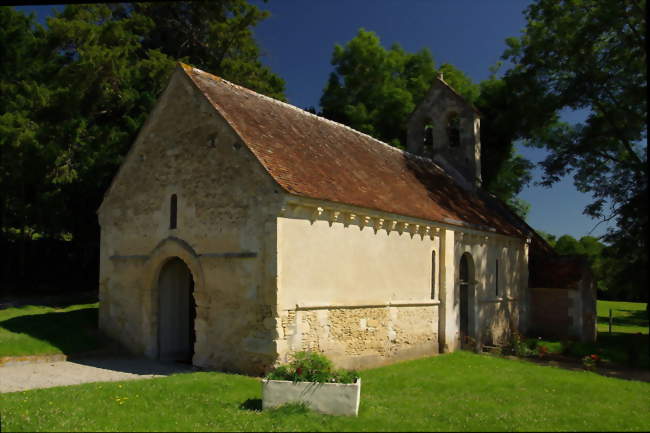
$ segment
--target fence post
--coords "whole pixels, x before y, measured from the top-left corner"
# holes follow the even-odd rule
[[[612,330],[612,310],[610,307],[609,312],[609,333],[611,336]]]

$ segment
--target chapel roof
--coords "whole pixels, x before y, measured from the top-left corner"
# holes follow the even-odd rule
[[[181,64],[182,69],[218,112],[236,132],[270,175],[287,192],[294,195],[340,203],[438,222],[520,237],[530,237],[532,229],[497,199],[483,191],[469,192],[460,186],[438,165],[431,160],[396,148],[346,126],[313,114],[286,103],[262,95],[190,66]]]

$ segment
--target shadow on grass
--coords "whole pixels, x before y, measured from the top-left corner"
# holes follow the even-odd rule
[[[650,358],[648,354],[649,337],[647,334],[615,333],[599,332],[597,341],[593,343],[587,342],[574,342],[568,351],[568,355],[578,358],[592,354],[599,354],[602,358],[607,359],[613,363],[623,366],[641,368],[647,369],[650,368]]]
[[[0,327],[17,334],[25,334],[42,341],[46,342],[55,347],[65,354],[78,353],[97,349],[100,344],[100,335],[98,329],[98,308],[87,308],[73,311],[30,315],[16,317],[0,322]]]
[[[262,410],[262,400],[260,399],[247,399],[246,401],[242,403],[238,408],[242,410],[255,411],[257,412]]]
[[[174,374],[192,373],[198,371],[192,366],[184,363],[168,362],[164,362],[140,357],[126,356],[122,353],[117,355],[113,354],[107,357],[102,356],[100,357],[72,357],[68,361],[78,364],[106,370],[114,371],[139,375],[149,375],[168,376]]]
[[[0,309],[7,308],[18,307],[28,305],[40,306],[58,308],[64,308],[75,305],[82,304],[86,304],[98,302],[98,293],[96,289],[90,291],[52,294],[34,294],[23,296],[16,296],[18,295],[0,297]]]
[[[644,328],[648,328],[648,317],[645,310],[628,310],[618,309],[613,311],[612,322],[613,326],[635,326]],[[609,316],[598,316],[598,323],[606,325],[609,323]]]

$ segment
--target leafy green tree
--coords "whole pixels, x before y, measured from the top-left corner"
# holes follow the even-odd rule
[[[480,83],[480,92],[475,103],[482,115],[481,126],[481,143],[482,149],[481,158],[484,187],[510,206],[516,213],[525,218],[530,210],[530,204],[516,196],[531,180],[532,163],[515,152],[515,143],[518,138],[518,126],[520,122],[520,117],[513,108],[513,99],[507,85],[503,80],[496,78],[496,67],[491,77]]]
[[[253,36],[252,28],[269,16],[269,12],[262,10],[244,0],[193,0],[195,1],[136,3],[132,4],[133,12],[148,17],[156,24],[146,35],[142,43],[143,48],[157,50],[174,59],[189,62],[193,65],[258,92],[285,101],[284,81],[267,67],[263,66],[260,60],[260,49]]]
[[[621,260],[611,254],[611,248],[601,242],[598,238],[591,236],[583,236],[578,240],[570,235],[564,235],[555,241],[555,236],[542,232],[538,231],[555,249],[561,255],[579,255],[583,256],[587,259],[592,272],[597,289],[603,292],[607,292],[607,296],[611,299],[625,300],[627,296],[617,283],[612,270],[621,268],[625,264]]]
[[[554,235],[543,231],[541,230],[536,230],[537,233],[547,242],[554,248],[557,241],[557,236]]]
[[[25,242],[32,237],[34,231],[47,231],[49,218],[53,217],[47,210],[53,203],[53,197],[58,191],[57,186],[52,184],[52,179],[56,177],[54,160],[57,154],[55,143],[41,141],[41,127],[43,123],[43,113],[51,98],[51,92],[40,80],[49,56],[44,55],[44,30],[34,22],[34,16],[28,17],[8,7],[0,7],[0,228],[0,244],[6,247],[8,239],[17,240],[18,269],[13,270],[22,276],[25,272]],[[2,275],[6,275],[8,260],[3,260]]]
[[[593,201],[583,210],[587,214],[602,221],[615,220],[617,225],[604,237],[624,265],[611,271],[619,272],[618,282],[634,285],[636,294],[648,299],[647,268],[648,209],[647,154],[647,65],[646,42],[646,0],[615,1],[611,0],[537,0],[525,10],[527,25],[521,37],[509,39],[504,57],[514,65],[504,76],[513,99],[512,114],[521,116],[519,132],[532,145],[547,149],[550,155],[541,163],[545,171],[543,184],[550,186],[566,175],[572,175],[578,191],[592,193]],[[583,123],[569,124],[558,121],[560,112],[567,109],[584,111],[587,117]]]
[[[498,103],[507,103],[505,85],[494,77],[484,84],[476,85],[461,71],[449,64],[443,64],[437,70],[431,53],[426,49],[409,54],[396,43],[386,50],[375,33],[360,29],[357,35],[344,46],[336,45],[332,57],[333,69],[321,99],[322,115],[333,120],[340,122],[399,148],[406,149],[406,126],[408,117],[424,97],[439,73],[443,73],[445,81],[468,101],[477,105],[482,114],[482,175],[486,188],[508,204],[524,218],[530,206],[515,196],[530,179],[530,163],[514,153],[512,127],[507,117],[500,117]]]
[[[565,234],[558,239],[555,245],[555,249],[559,254],[564,255],[584,255],[584,250],[580,242],[570,235]]]
[[[336,45],[332,57],[332,63],[336,70],[330,74],[329,80],[320,101],[323,115],[400,148],[405,148],[406,136],[406,119],[425,94],[436,75],[433,59],[427,49],[414,54],[407,53],[396,43],[387,51],[374,33],[360,29],[357,35],[344,46]]]
[[[176,61],[183,60],[274,97],[284,99],[284,81],[259,62],[259,51],[250,28],[267,15],[243,0],[223,0],[218,2],[176,2],[172,4],[125,3],[69,5],[48,20],[48,28],[44,29],[34,23],[34,19],[10,8],[0,8],[0,179],[1,196],[0,211],[3,238],[17,230],[25,240],[34,232],[57,239],[64,234],[79,244],[97,245],[100,233],[95,212],[111,179],[166,83]]]
[[[273,96],[283,98],[284,82],[259,63],[259,52],[249,28],[265,16],[258,9],[241,0],[217,2],[187,2],[163,3],[70,5],[48,21],[47,41],[51,50],[58,54],[56,71],[46,79],[54,89],[46,131],[51,140],[66,144],[57,156],[59,177],[66,214],[64,230],[82,239],[95,242],[98,234],[95,212],[108,185],[121,161],[165,85],[179,54],[183,61],[202,66],[214,73],[227,75],[229,79],[254,87]],[[225,44],[227,40],[230,47],[217,52],[209,47]],[[178,19],[176,31],[172,31],[174,17]]]

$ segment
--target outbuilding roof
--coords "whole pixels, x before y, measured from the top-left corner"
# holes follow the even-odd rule
[[[287,192],[295,195],[341,203],[459,226],[469,226],[486,231],[493,231],[512,236],[525,237],[532,236],[530,227],[493,196],[481,191],[469,191],[462,188],[438,165],[431,160],[396,148],[346,126],[313,114],[286,103],[262,95],[190,66],[181,64],[182,69],[218,112],[232,127],[274,180]]]

